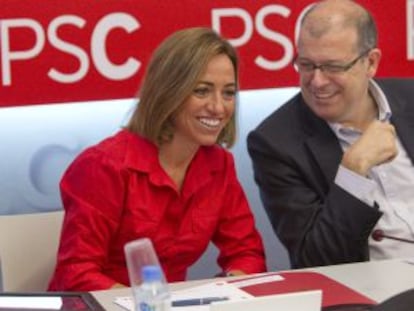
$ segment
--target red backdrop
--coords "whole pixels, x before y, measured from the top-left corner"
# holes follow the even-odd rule
[[[144,1],[134,0],[74,0],[68,1],[46,0],[3,0],[0,12],[0,85],[1,89],[0,106],[13,106],[48,103],[125,98],[131,98],[136,94],[150,55],[157,45],[173,31],[190,26],[208,26],[218,30],[238,48],[241,59],[241,89],[271,88],[297,85],[297,75],[290,64],[294,53],[295,28],[302,12],[313,0],[245,0],[241,1],[223,0],[200,1],[194,0],[167,1],[161,0]],[[377,0],[360,1],[372,12],[377,22],[380,35],[379,45],[383,52],[383,59],[378,76],[411,76],[414,72],[414,0],[381,1]]]

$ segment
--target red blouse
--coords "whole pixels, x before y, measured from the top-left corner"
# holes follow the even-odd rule
[[[238,269],[250,273],[266,271],[262,241],[254,225],[254,219],[243,191],[237,179],[232,154],[218,146],[201,147],[190,164],[180,193],[160,165],[156,146],[149,141],[124,130],[88,149],[78,156],[65,173],[60,185],[65,213],[55,273],[50,284],[49,290],[96,290],[109,288],[116,283],[129,285],[123,246],[128,242],[143,237],[151,238],[168,282],[185,280],[187,268],[199,259],[211,241],[219,248],[218,263],[223,270]]]

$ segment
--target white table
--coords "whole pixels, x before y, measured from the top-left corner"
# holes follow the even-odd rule
[[[304,270],[319,272],[340,282],[358,291],[376,301],[380,302],[398,293],[414,287],[414,265],[400,260],[388,260],[384,261],[376,261],[329,266],[305,269]],[[129,288],[117,289],[91,292],[95,297],[103,306],[107,311],[120,311],[125,309],[118,306],[113,303],[114,298],[118,296],[125,296],[133,294]],[[182,289],[213,281],[210,279],[175,283],[171,283],[171,290]]]

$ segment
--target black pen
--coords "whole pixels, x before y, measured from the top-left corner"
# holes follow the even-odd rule
[[[201,298],[197,298],[178,300],[172,301],[172,306],[175,307],[185,306],[204,305],[209,304],[213,302],[230,300],[229,299],[228,297],[203,297]]]

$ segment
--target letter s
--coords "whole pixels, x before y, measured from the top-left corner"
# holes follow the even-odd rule
[[[53,80],[63,83],[72,83],[81,80],[86,74],[89,68],[89,61],[87,53],[84,50],[77,46],[66,42],[61,39],[57,36],[57,29],[63,24],[71,24],[76,26],[79,28],[83,28],[85,24],[85,20],[75,15],[64,15],[54,19],[50,24],[48,28],[48,37],[51,45],[55,47],[59,50],[66,52],[73,55],[78,59],[80,64],[79,68],[76,72],[69,74],[62,73],[53,68],[49,70],[48,75]]]
[[[284,17],[288,17],[290,15],[290,11],[287,7],[279,5],[269,5],[259,10],[256,17],[256,27],[258,32],[264,37],[272,41],[280,43],[284,47],[285,53],[282,59],[274,61],[270,61],[259,55],[256,59],[255,62],[258,66],[268,70],[277,70],[282,68],[288,65],[293,57],[293,46],[289,38],[277,32],[269,30],[265,25],[264,22],[265,17],[270,14],[279,14]]]

